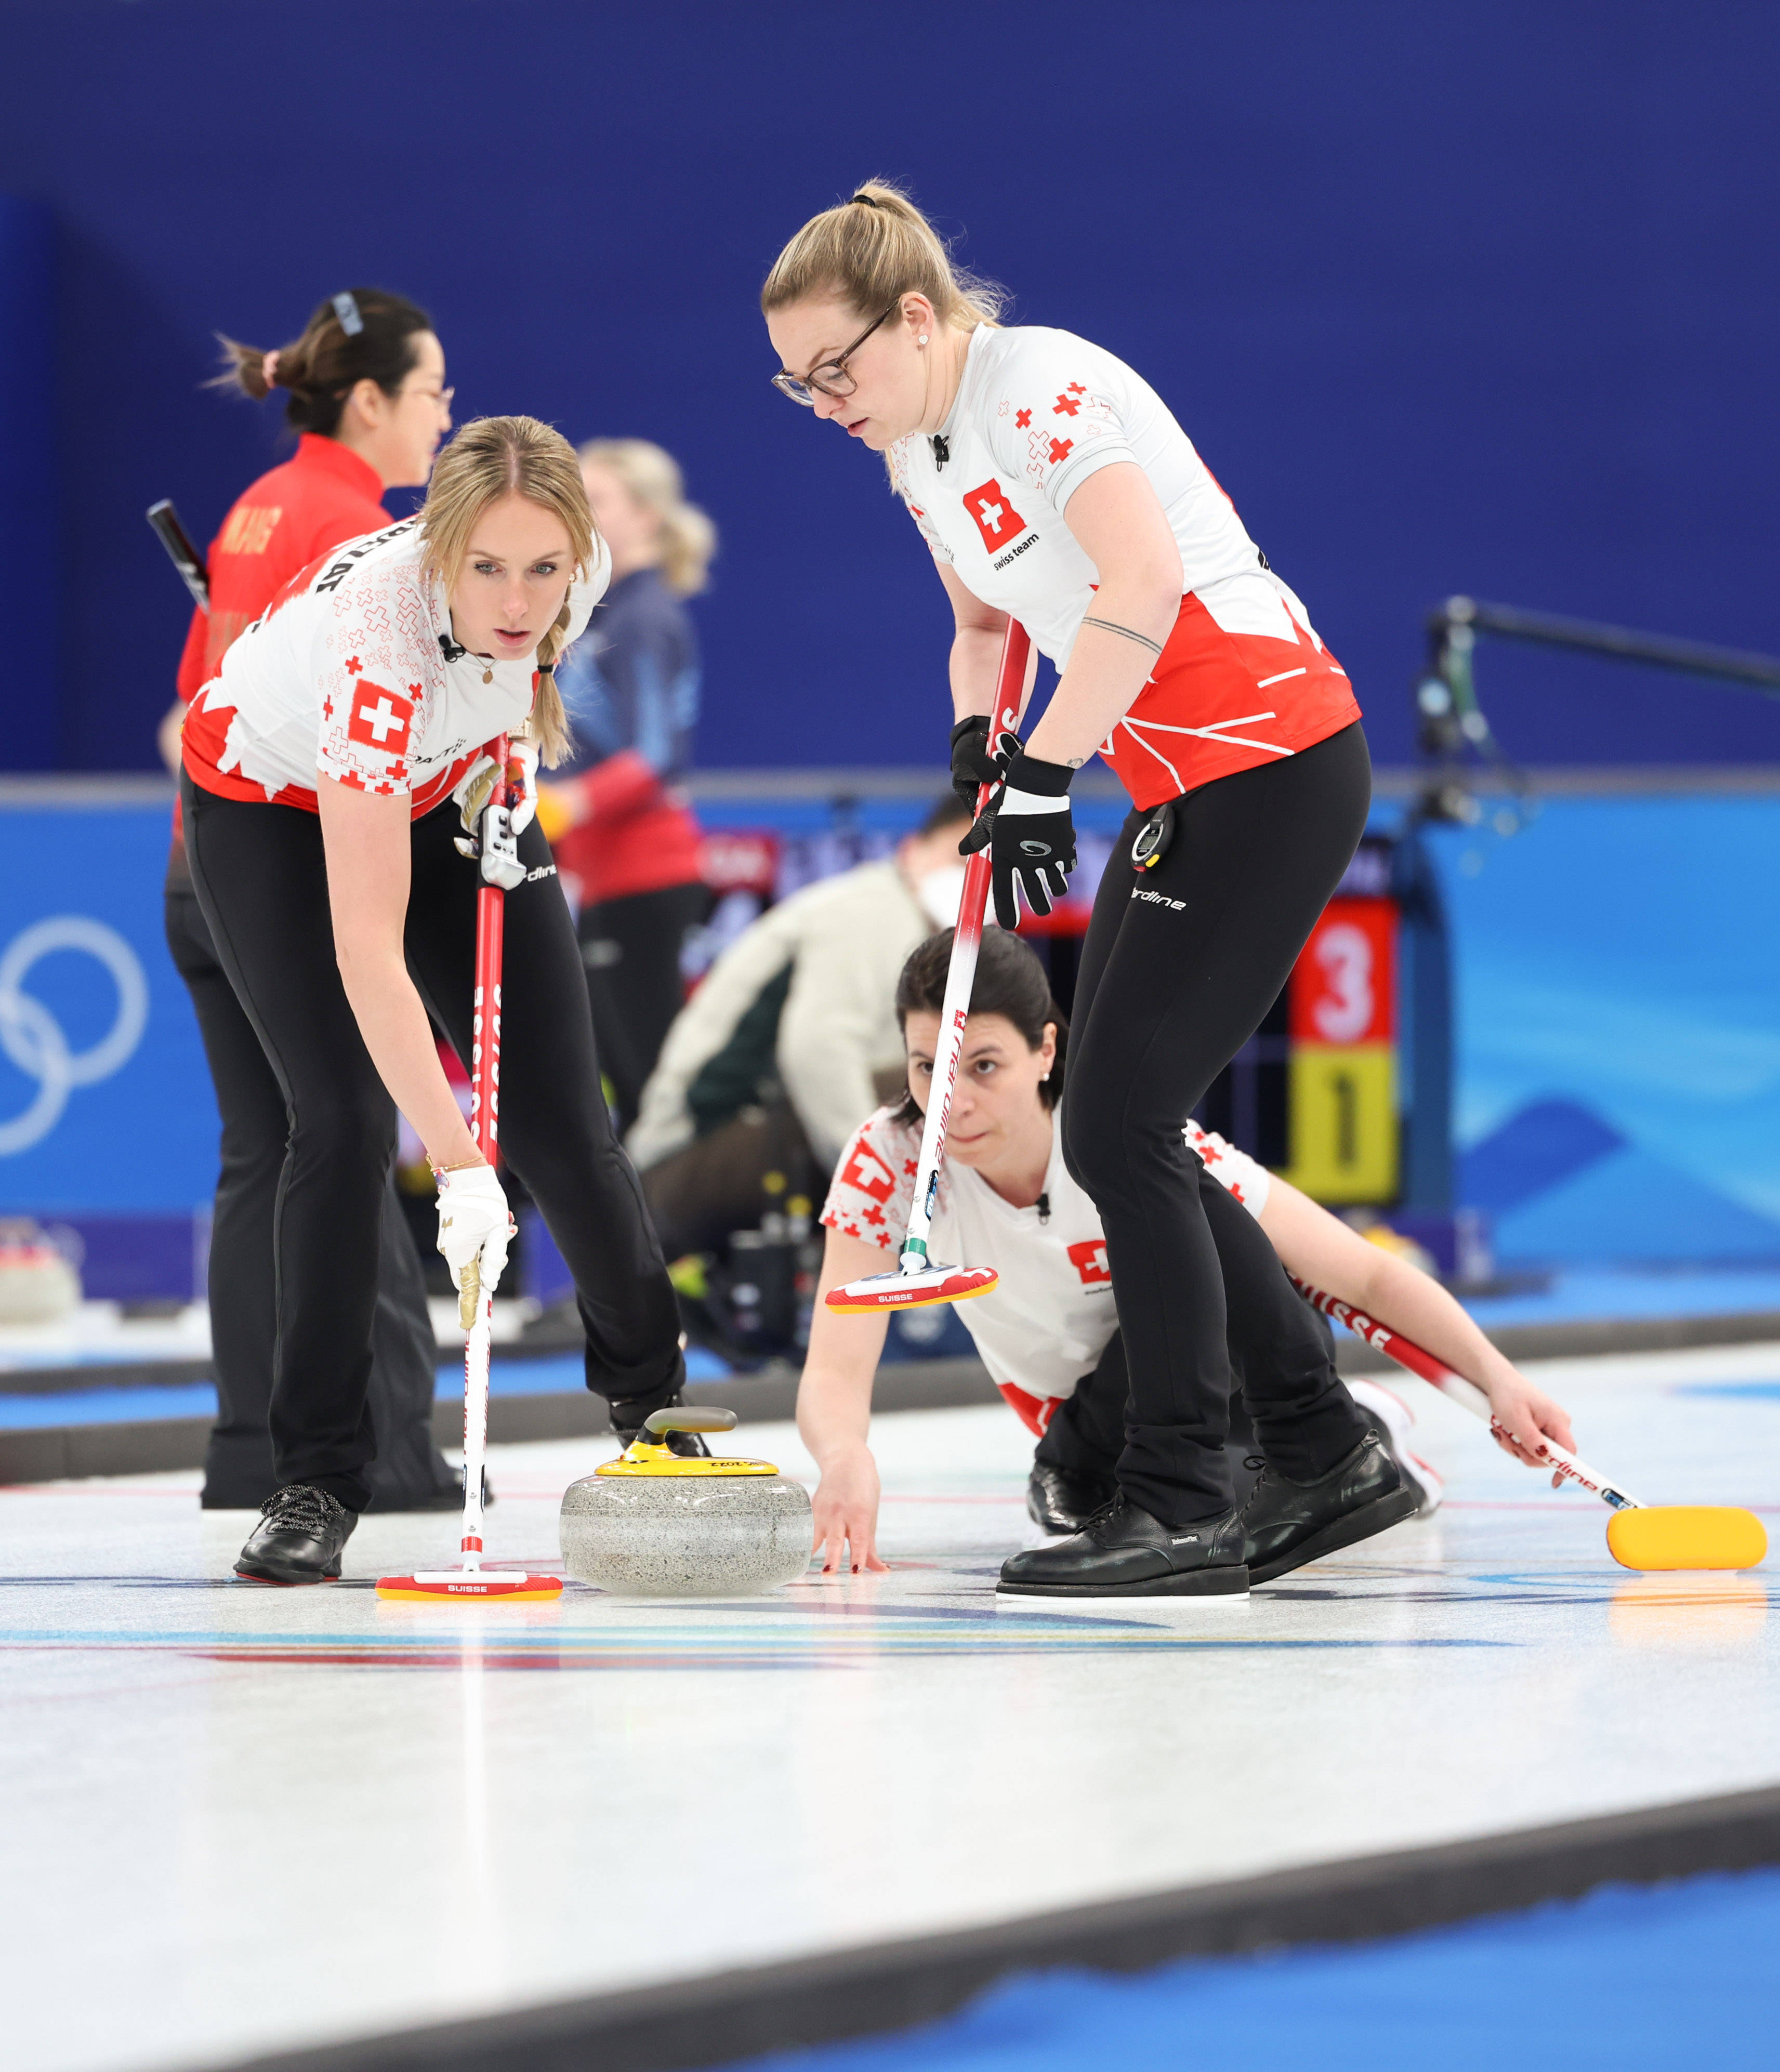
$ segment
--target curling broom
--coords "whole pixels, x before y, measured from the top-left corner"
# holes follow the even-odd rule
[[[828,1309],[843,1313],[885,1311],[952,1302],[986,1294],[997,1285],[995,1268],[944,1265],[930,1259],[928,1242],[937,1199],[941,1163],[990,889],[991,867],[986,848],[972,854],[967,863],[941,1012],[939,1042],[927,1109],[909,1223],[896,1269],[845,1283],[829,1290],[824,1299]],[[1022,626],[1009,618],[1000,666],[990,738],[992,744],[1018,727],[1023,702],[1030,640]],[[980,816],[992,797],[992,785],[979,788],[976,811]]]
[[[462,1269],[459,1293],[459,1319],[466,1332],[464,1408],[464,1507],[459,1568],[380,1577],[376,1592],[380,1598],[415,1601],[560,1598],[563,1584],[553,1575],[481,1567],[493,1290],[483,1285],[476,1261]],[[512,828],[507,777],[509,743],[504,734],[489,746],[496,764],[495,784],[481,818],[477,852],[479,864],[472,1045],[472,1128],[479,1149],[492,1167],[496,1156],[504,894],[526,876]]]
[[[1607,1529],[1608,1548],[1620,1565],[1638,1571],[1745,1569],[1763,1560],[1768,1546],[1766,1529],[1752,1511],[1735,1507],[1646,1506],[1552,1440],[1541,1436],[1537,1448],[1554,1473],[1601,1498],[1614,1511]],[[1493,1426],[1494,1422],[1486,1392],[1416,1344],[1366,1314],[1293,1276],[1294,1283],[1313,1305]]]

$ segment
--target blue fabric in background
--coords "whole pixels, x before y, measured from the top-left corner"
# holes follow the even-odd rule
[[[1007,7],[906,0],[864,71],[837,51],[832,6],[640,7],[625,0],[311,0],[301,13],[223,0],[42,0],[7,8],[0,185],[47,202],[57,222],[56,384],[27,402],[52,424],[63,475],[57,564],[71,574],[56,635],[64,759],[79,768],[150,767],[190,606],[142,513],[171,495],[199,541],[283,449],[277,410],[202,391],[221,331],[261,346],[292,339],[319,298],[355,281],[400,289],[435,314],[461,417],[526,410],[581,438],[639,434],[666,445],[723,534],[712,591],[694,604],[707,666],[699,754],[707,767],[943,763],[951,615],[927,554],[872,454],[776,394],[757,293],[775,254],[802,223],[874,172],[907,179],[966,262],[1013,290],[1018,320],[1086,334],[1154,383],[1355,680],[1381,763],[1405,763],[1424,613],[1452,590],[1753,648],[1780,650],[1772,543],[1780,527],[1780,270],[1770,263],[1780,167],[1770,138],[1780,11],[1757,0],[1466,0],[1433,7],[1394,0],[1136,0]],[[1511,752],[1530,763],[1780,760],[1780,711],[1755,697],[1683,690],[1654,673],[1526,652],[1498,676],[1493,713]],[[560,173],[541,201],[534,152],[471,149],[448,115],[499,56],[561,126]],[[47,615],[35,569],[3,569],[15,649]]]
[[[1780,1262],[1780,930],[1774,923],[1774,865],[1780,854],[1780,796],[1551,797],[1525,831],[1505,840],[1450,829],[1435,832],[1456,950],[1460,1198],[1493,1216],[1498,1258],[1515,1261]],[[1478,669],[1486,689],[1496,658],[1486,648]]]
[[[1653,1889],[1607,1887],[1584,1898],[1386,1942],[1176,1964],[1133,1977],[1063,1971],[1018,1978],[992,1989],[955,2018],[897,2036],[748,2060],[746,2072],[1177,2072],[1182,2067],[1229,2065],[1252,2072],[1666,2072],[1687,2064],[1718,2072],[1774,2062],[1776,1985],[1780,1983],[1780,1873],[1770,1871]]]

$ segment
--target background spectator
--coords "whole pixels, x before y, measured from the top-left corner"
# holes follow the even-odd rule
[[[759,1219],[765,1175],[783,1174],[793,1193],[806,1193],[828,1177],[846,1140],[905,1072],[902,1042],[894,1006],[896,978],[909,952],[931,931],[955,922],[964,874],[957,847],[971,815],[949,791],[889,859],[866,863],[804,888],[761,916],[723,952],[671,1029],[627,1143],[669,1258],[714,1248]]]
[[[580,448],[583,475],[596,523],[613,559],[613,583],[588,632],[557,672],[575,737],[576,757],[544,791],[543,821],[572,900],[580,902],[579,931],[602,1065],[627,1123],[637,1116],[643,1089],[683,997],[680,956],[686,931],[704,919],[709,902],[700,872],[700,830],[673,783],[687,767],[699,709],[701,676],[697,636],[683,600],[702,590],[717,540],[709,518],[684,498],[680,468],[662,448],[639,439],[595,439]]]

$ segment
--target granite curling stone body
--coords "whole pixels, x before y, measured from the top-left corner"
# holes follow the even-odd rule
[[[561,1547],[568,1573],[614,1594],[631,1597],[719,1597],[762,1593],[804,1573],[811,1556],[812,1536],[811,1505],[805,1489],[767,1462],[740,1458],[676,1456],[666,1441],[672,1433],[733,1430],[738,1420],[730,1410],[676,1407],[653,1412],[626,1453],[568,1486],[561,1510]]]

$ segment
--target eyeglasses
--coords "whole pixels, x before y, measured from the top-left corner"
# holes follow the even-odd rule
[[[793,401],[813,408],[816,392],[838,400],[855,393],[857,384],[846,369],[846,363],[859,348],[900,306],[900,296],[839,356],[816,367],[800,377],[783,368],[771,378],[774,385]]]
[[[435,393],[417,388],[404,389],[401,393],[401,401],[414,397],[423,397],[434,405],[442,415],[449,416],[455,392],[454,387],[445,387]]]

